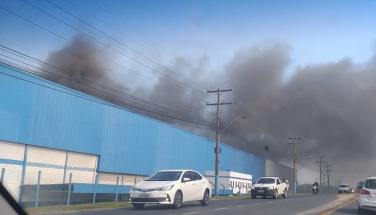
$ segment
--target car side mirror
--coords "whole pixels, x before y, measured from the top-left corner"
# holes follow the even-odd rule
[[[183,178],[183,182],[187,182],[191,180],[190,178]]]

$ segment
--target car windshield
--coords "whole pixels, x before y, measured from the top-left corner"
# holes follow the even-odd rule
[[[158,172],[154,174],[145,180],[146,181],[175,181],[179,179],[182,173],[181,171],[164,171],[162,172]]]
[[[275,179],[271,178],[263,178],[259,179],[256,183],[261,184],[271,184],[275,183]]]
[[[365,188],[372,189],[376,189],[376,179],[370,179],[366,181],[364,185]]]
[[[340,185],[341,188],[347,188],[349,186],[347,185]]]

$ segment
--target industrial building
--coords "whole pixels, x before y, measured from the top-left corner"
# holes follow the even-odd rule
[[[116,184],[119,177],[121,185],[130,185],[159,170],[166,169],[194,169],[202,173],[214,170],[215,155],[213,151],[215,141],[139,114],[126,109],[49,81],[7,64],[0,63],[0,169],[2,173],[4,183],[8,187],[15,198],[19,198],[20,186],[37,183],[38,172],[41,171],[40,184],[66,184],[72,172],[72,183],[94,183],[97,174],[99,174],[99,184]],[[284,177],[292,176],[292,169],[258,156],[223,143],[219,143],[222,151],[220,155],[220,171],[229,170],[240,173],[251,175],[254,180],[267,174],[279,174],[278,170],[283,169]]]

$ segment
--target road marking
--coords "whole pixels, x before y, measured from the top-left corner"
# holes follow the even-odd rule
[[[192,212],[188,213],[183,213],[183,215],[186,215],[198,213],[199,212]]]
[[[261,203],[254,203],[256,204],[252,204],[255,205],[259,205]]]
[[[325,215],[329,215],[338,210],[348,205],[357,201],[358,199],[358,195],[356,195],[354,199],[352,199],[348,202],[346,202],[336,207],[331,210],[324,213],[322,214]]]
[[[213,209],[216,210],[224,210],[228,208],[219,208],[217,209]]]
[[[245,205],[239,205],[236,207],[243,207],[247,205]]]

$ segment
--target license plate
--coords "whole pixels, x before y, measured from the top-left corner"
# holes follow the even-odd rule
[[[139,197],[142,198],[148,198],[149,196],[149,194],[139,194]]]
[[[264,193],[264,190],[258,190],[258,193]]]

